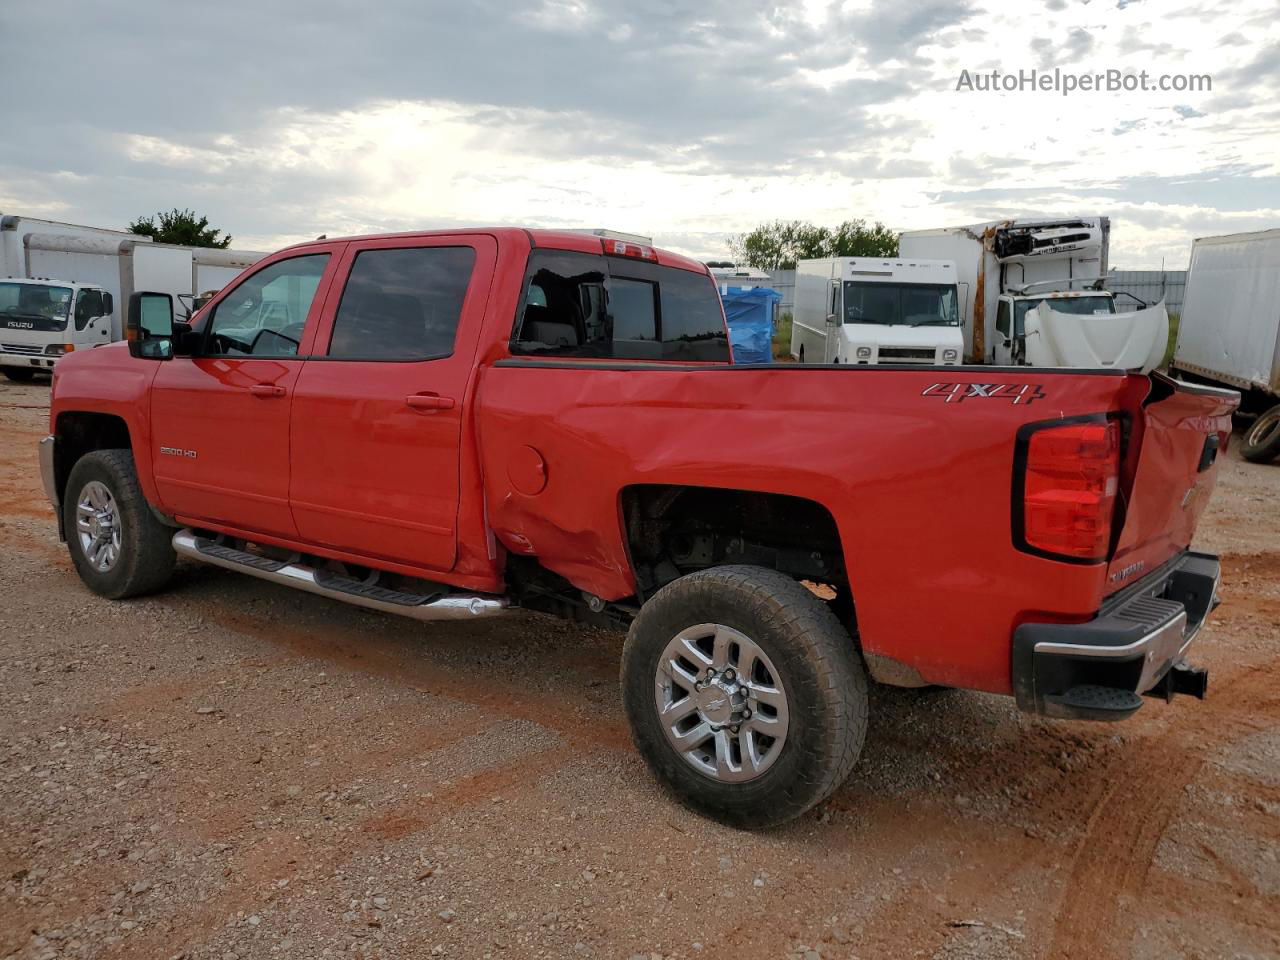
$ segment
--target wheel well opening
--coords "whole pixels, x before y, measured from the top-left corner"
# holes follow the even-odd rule
[[[76,462],[87,453],[103,449],[131,449],[131,440],[126,422],[118,416],[96,413],[75,412],[59,414],[56,423],[55,479],[59,499],[64,496],[68,478]]]
[[[748,564],[775,569],[804,583],[816,595],[831,604],[843,622],[853,624],[853,602],[838,527],[829,510],[818,502],[788,495],[727,489],[670,485],[637,485],[622,491],[622,506],[633,567],[642,599],[678,577],[698,569],[729,564]]]

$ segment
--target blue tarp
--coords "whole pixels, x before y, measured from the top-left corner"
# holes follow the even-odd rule
[[[740,364],[773,362],[772,349],[772,339],[774,331],[774,304],[780,301],[782,296],[778,291],[763,287],[744,288],[730,287],[721,294],[728,324],[734,363]]]

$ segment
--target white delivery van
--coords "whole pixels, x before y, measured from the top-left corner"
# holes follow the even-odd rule
[[[799,261],[796,270],[791,352],[800,362],[864,364],[960,364],[965,344],[961,327],[961,299],[955,261],[896,258],[830,258]]]

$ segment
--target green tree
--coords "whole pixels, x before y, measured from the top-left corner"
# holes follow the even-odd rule
[[[761,225],[750,232],[734,238],[729,244],[739,262],[764,270],[794,269],[798,260],[840,256],[897,256],[899,235],[878,222],[869,227],[863,219],[842,222],[834,229],[802,221],[775,221]]]
[[[196,217],[194,211],[174,209],[168,213],[160,212],[154,217],[141,217],[128,225],[129,232],[150,237],[157,242],[188,246],[208,247],[225,249],[230,245],[232,237],[228,234],[220,239],[221,230],[211,228],[207,217]]]

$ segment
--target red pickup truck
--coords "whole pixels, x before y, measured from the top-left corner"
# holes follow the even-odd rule
[[[129,303],[130,341],[70,355],[55,368],[50,436],[41,443],[42,473],[77,571],[92,591],[118,599],[162,588],[180,555],[365,607],[427,620],[497,616],[519,606],[628,627],[619,694],[639,749],[655,773],[694,808],[738,826],[762,826],[791,819],[828,795],[854,766],[867,727],[867,683],[951,686],[1013,695],[1023,710],[1049,716],[1118,720],[1140,708],[1143,696],[1204,695],[1206,676],[1182,658],[1217,597],[1218,559],[1188,549],[1228,438],[1236,394],[1118,370],[733,364],[719,295],[705,265],[657,249],[591,234],[503,228],[327,240],[293,246],[259,262],[183,323],[166,294],[136,293]]]

